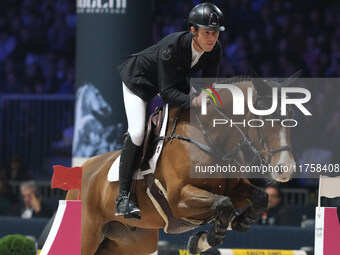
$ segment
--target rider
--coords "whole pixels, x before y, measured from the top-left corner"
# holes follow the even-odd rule
[[[191,106],[199,106],[199,100],[194,99],[191,103],[189,94],[191,87],[187,77],[191,74],[196,72],[202,69],[202,77],[217,77],[221,57],[222,53],[221,46],[218,40],[219,31],[224,31],[223,20],[223,15],[219,8],[210,3],[203,3],[194,7],[189,14],[189,31],[179,32],[171,34],[165,37],[156,44],[136,54],[131,55],[121,64],[117,67],[122,78],[124,103],[128,122],[128,134],[124,143],[120,159],[119,174],[119,193],[116,202],[115,216],[124,215],[125,218],[140,219],[140,209],[129,199],[129,195],[133,174],[137,167],[140,155],[144,135],[146,108],[147,102],[159,93],[163,101],[171,106],[175,106],[183,108],[188,108]]]

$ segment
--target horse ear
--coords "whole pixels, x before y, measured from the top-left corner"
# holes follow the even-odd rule
[[[270,95],[271,93],[271,87],[264,81],[260,77],[252,67],[251,70],[251,75],[253,79],[252,78],[252,82],[256,90],[258,95]]]
[[[281,87],[284,87],[292,85],[300,76],[302,72],[302,70],[300,70],[298,71],[290,77],[284,81],[281,85]]]

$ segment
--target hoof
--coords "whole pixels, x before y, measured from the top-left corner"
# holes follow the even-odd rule
[[[201,252],[201,251],[198,247],[198,243],[202,234],[206,233],[202,231],[200,232],[198,232],[191,236],[188,241],[187,249],[191,255],[195,255]]]
[[[208,243],[211,247],[215,247],[221,245],[223,242],[225,238],[225,232],[224,234],[220,234],[209,232],[208,231],[207,239]]]
[[[232,230],[233,230],[237,232],[246,232],[250,226],[251,225],[248,225],[242,222],[239,222],[235,220],[232,223]]]
[[[245,213],[242,214],[235,217],[231,224],[232,230],[239,232],[246,232],[250,226],[251,224],[255,223],[257,219],[252,219],[248,217],[247,217]]]
[[[268,206],[268,195],[266,192],[259,188],[257,188],[252,192],[251,197],[252,204],[253,210],[259,212],[259,213],[264,211]]]
[[[208,232],[207,236],[207,240],[208,244],[212,247],[215,247],[221,245],[223,242],[224,241],[229,222],[226,224],[222,225],[220,220],[218,219],[217,219],[212,227]]]
[[[234,207],[229,197],[224,197],[220,199],[214,204],[214,209],[218,217],[221,222],[221,225],[227,226],[229,221],[234,217],[236,212]]]

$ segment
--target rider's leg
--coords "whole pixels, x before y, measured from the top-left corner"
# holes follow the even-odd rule
[[[128,124],[128,134],[124,143],[120,157],[119,176],[119,192],[116,203],[115,215],[123,215],[128,218],[140,219],[140,210],[129,198],[130,189],[133,176],[138,164],[141,151],[141,146],[143,141],[145,124],[146,103],[127,88],[123,82],[123,90],[124,102]]]

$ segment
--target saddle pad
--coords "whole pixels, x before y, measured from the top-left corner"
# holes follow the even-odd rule
[[[149,161],[150,169],[148,169],[142,172],[141,172],[139,168],[136,174],[137,176],[137,180],[144,179],[143,175],[148,175],[146,174],[154,173],[157,163],[157,161],[161,153],[164,142],[164,140],[160,140],[157,145],[155,152],[151,159]],[[108,175],[108,181],[110,182],[114,182],[119,180],[119,171],[120,155],[114,162],[110,168]],[[160,136],[165,136],[167,128],[168,116],[168,104],[166,104],[164,108],[164,117],[162,125],[160,132]]]

